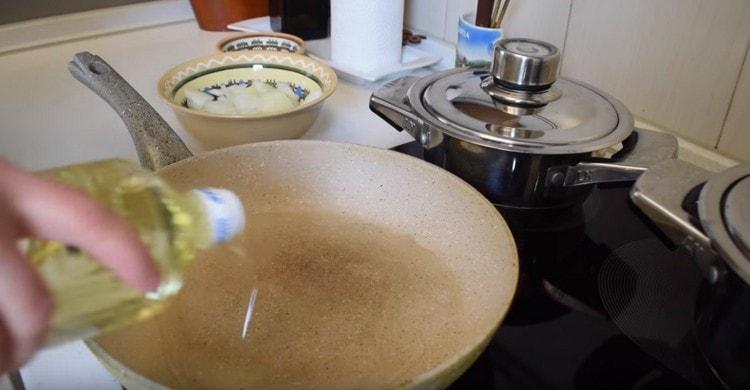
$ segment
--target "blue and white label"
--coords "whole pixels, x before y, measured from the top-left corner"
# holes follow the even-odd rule
[[[211,226],[214,243],[222,243],[227,241],[243,230],[245,222],[245,212],[241,202],[237,196],[232,192],[224,189],[212,188],[203,188],[195,191],[203,203],[206,214],[206,218]]]

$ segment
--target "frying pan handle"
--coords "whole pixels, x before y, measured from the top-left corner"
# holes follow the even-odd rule
[[[632,135],[623,142],[623,149],[610,159],[596,158],[570,166],[554,167],[549,169],[546,180],[549,187],[572,187],[598,183],[635,181],[650,167],[663,161],[676,158],[678,146],[676,137],[668,134],[636,128]]]
[[[75,55],[72,61],[68,65],[68,69],[75,78],[94,92],[109,104],[119,115],[129,130],[138,154],[142,166],[153,171],[193,155],[182,141],[166,122],[147,101],[108,64],[101,58],[88,52],[83,52]]]

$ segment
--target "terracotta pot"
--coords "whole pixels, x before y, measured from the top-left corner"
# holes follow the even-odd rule
[[[227,25],[235,22],[260,16],[268,15],[268,2],[265,0],[191,0],[190,2],[200,28],[209,31],[227,31]]]

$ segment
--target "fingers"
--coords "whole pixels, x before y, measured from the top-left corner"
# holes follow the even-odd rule
[[[13,359],[13,351],[12,353],[13,344],[10,338],[11,337],[2,317],[0,314],[0,375],[9,371],[14,368]]]
[[[0,230],[0,349],[0,372],[20,366],[28,360],[36,349],[40,347],[44,340],[48,324],[52,311],[52,301],[41,279],[17,249],[15,240]]]
[[[22,171],[0,160],[0,191],[4,192],[5,200],[21,222],[26,233],[36,237],[59,241],[81,248],[112,270],[124,281],[133,287],[149,292],[158,286],[159,274],[137,232],[121,217],[83,192],[56,182],[43,179]]]

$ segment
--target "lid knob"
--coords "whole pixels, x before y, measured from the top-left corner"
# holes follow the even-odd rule
[[[494,59],[492,64],[491,73],[496,82],[512,89],[527,90],[547,89],[556,81],[560,58],[559,50],[553,45],[542,41],[524,38],[512,38],[499,41],[494,48]]]
[[[562,93],[551,85],[556,81],[560,58],[559,51],[554,45],[536,40],[524,38],[513,38],[499,41],[494,48],[494,58],[490,72],[492,77],[487,77],[482,81],[481,86],[487,94],[491,96],[497,108],[511,115],[530,115],[541,111],[547,104],[560,98]]]

